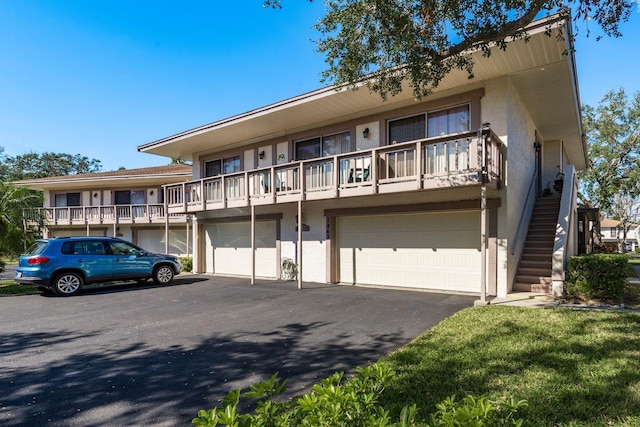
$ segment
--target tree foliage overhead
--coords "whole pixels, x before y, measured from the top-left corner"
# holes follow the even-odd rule
[[[0,180],[5,181],[12,181],[32,179],[97,172],[101,170],[101,164],[100,160],[88,158],[79,154],[55,153],[51,152],[39,153],[31,152],[13,157],[3,155],[4,149],[0,146]]]
[[[595,22],[607,36],[620,36],[619,24],[628,20],[635,2],[628,0],[326,0],[326,12],[316,26],[322,36],[317,42],[318,50],[325,54],[328,68],[323,74],[324,81],[352,87],[366,79],[371,90],[379,93],[383,98],[401,92],[401,84],[406,78],[416,98],[428,95],[451,70],[458,69],[466,71],[469,77],[473,78],[473,63],[469,50],[480,50],[488,56],[493,45],[505,50],[507,39],[527,39],[523,29],[535,19],[559,12],[571,12],[574,20]],[[264,7],[281,7],[281,0],[266,0]]]

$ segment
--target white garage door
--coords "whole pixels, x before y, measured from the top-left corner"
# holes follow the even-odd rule
[[[366,216],[360,217],[344,217],[338,219],[338,236],[339,280],[343,283],[349,283],[461,291],[478,292],[480,287],[481,254],[480,249],[480,212],[467,212],[428,213],[412,214]]]
[[[205,244],[205,271],[209,273],[228,275],[251,276],[251,233],[250,222],[239,222],[237,223],[223,223],[209,224],[205,226],[206,235]],[[256,229],[256,276],[271,278],[276,278],[278,262],[276,248],[276,221],[261,221],[255,223]]]
[[[165,231],[162,229],[154,229],[150,230],[140,229],[137,232],[137,245],[150,252],[159,253],[165,253],[166,248],[165,243]],[[191,254],[191,251],[187,251],[187,234],[186,228],[187,227],[175,230],[169,230],[169,254],[180,256],[184,256],[188,253]]]

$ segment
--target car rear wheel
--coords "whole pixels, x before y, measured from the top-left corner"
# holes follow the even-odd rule
[[[56,277],[53,283],[53,289],[56,294],[62,296],[70,296],[75,294],[80,291],[83,284],[83,279],[79,274],[71,272],[67,272],[61,274]]]
[[[154,284],[159,285],[166,284],[172,281],[174,276],[174,270],[169,266],[165,265],[161,265],[154,271],[153,278]]]

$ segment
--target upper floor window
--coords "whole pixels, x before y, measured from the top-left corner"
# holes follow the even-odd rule
[[[348,131],[300,141],[295,142],[295,152],[296,160],[305,160],[344,153],[352,151],[350,134]]]
[[[228,174],[240,171],[240,156],[235,156],[222,159],[211,160],[204,163],[204,167],[205,177],[210,177],[217,176],[223,174]]]
[[[428,121],[427,125],[428,133],[427,137],[433,137],[446,135],[456,133],[465,132],[470,130],[470,118],[469,105],[468,104],[431,112],[427,113]]]
[[[433,137],[468,131],[470,130],[470,106],[468,104],[448,108],[434,111],[430,111],[426,113],[400,119],[389,121],[388,126],[389,143],[392,144],[422,139],[426,137]]]
[[[423,114],[395,120],[389,122],[389,140],[392,144],[415,140],[423,139],[425,136],[425,115]]]
[[[81,205],[81,200],[80,193],[62,193],[60,194],[55,194],[55,207],[79,206]]]
[[[116,205],[142,204],[145,204],[145,190],[123,190],[121,191],[115,191],[114,196],[115,200],[114,201]]]

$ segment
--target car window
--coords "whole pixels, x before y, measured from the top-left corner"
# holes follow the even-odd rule
[[[61,249],[61,253],[69,255],[74,254],[76,255],[85,253],[85,246],[82,242],[78,242],[68,241],[63,244]]]
[[[49,243],[45,241],[37,241],[31,245],[28,249],[25,254],[28,255],[37,255],[42,253],[49,245]]]
[[[86,252],[87,254],[96,255],[104,255],[106,254],[105,247],[102,241],[90,241],[86,243]]]
[[[135,246],[123,241],[119,241],[117,242],[109,242],[111,253],[115,255],[133,255],[138,253],[139,249]]]

